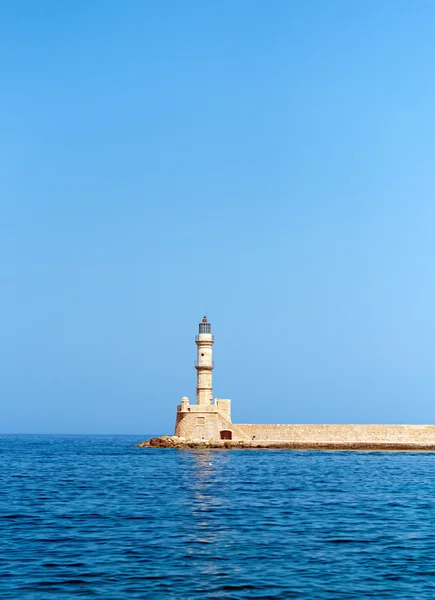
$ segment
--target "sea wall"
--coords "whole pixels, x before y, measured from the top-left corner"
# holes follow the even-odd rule
[[[177,414],[175,430],[175,435],[191,442],[204,442],[230,440],[235,442],[260,443],[281,443],[309,445],[324,444],[363,444],[367,445],[386,444],[435,444],[435,425],[400,425],[368,424],[236,424],[231,421],[229,400],[217,400],[215,405],[191,405],[184,400],[177,408]]]
[[[252,424],[237,424],[237,429],[243,432],[245,440],[310,443],[397,443],[407,444],[418,443],[422,444],[435,443],[435,425],[361,425],[343,424],[339,425],[319,424],[296,424],[282,425]],[[232,439],[237,439],[237,435]]]

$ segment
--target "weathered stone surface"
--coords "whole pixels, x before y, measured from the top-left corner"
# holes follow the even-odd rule
[[[429,425],[348,424],[237,424],[238,429],[244,433],[247,439],[264,442],[275,441],[280,442],[323,443],[368,443],[375,444],[382,443],[407,444],[412,443],[435,444],[435,425]]]

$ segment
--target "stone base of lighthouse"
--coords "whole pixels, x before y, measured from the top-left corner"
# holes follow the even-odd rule
[[[214,403],[208,406],[204,405],[190,404],[187,398],[183,398],[181,404],[177,406],[175,435],[186,439],[193,442],[206,442],[214,440],[248,440],[248,436],[235,425],[231,422],[231,401],[227,399],[215,399]]]

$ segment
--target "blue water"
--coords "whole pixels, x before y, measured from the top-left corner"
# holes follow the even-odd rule
[[[0,436],[0,599],[100,598],[117,600],[142,598],[313,598],[435,598],[435,454],[216,450],[208,451],[187,451],[133,448],[139,438],[124,436]]]

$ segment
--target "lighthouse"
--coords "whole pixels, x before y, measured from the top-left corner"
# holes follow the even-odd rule
[[[197,349],[197,359],[194,364],[197,372],[196,404],[190,404],[188,397],[184,396],[177,408],[175,431],[175,435],[189,441],[193,440],[202,441],[225,439],[226,440],[233,439],[233,431],[243,440],[244,434],[234,428],[231,419],[231,403],[229,399],[213,398],[212,374],[214,367],[212,356],[214,340],[211,329],[211,325],[205,315],[199,326],[199,331],[195,338]]]
[[[213,402],[212,372],[214,367],[212,357],[212,349],[214,342],[214,337],[211,332],[211,325],[208,321],[205,315],[199,326],[199,332],[195,339],[197,347],[197,358],[195,365],[197,372],[196,404],[203,406],[211,406]]]

